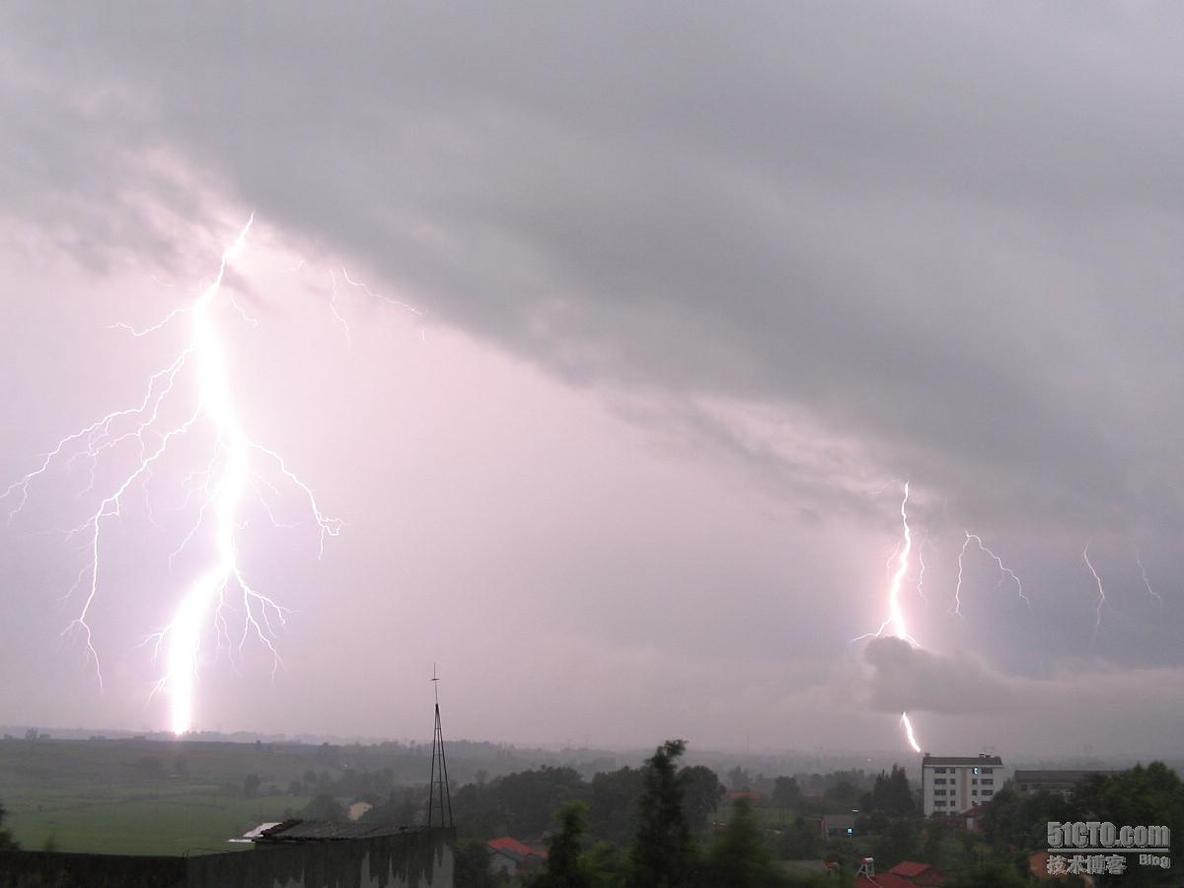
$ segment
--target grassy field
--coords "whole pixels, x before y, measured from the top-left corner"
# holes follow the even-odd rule
[[[226,841],[263,821],[283,819],[286,811],[298,811],[308,803],[308,796],[288,794],[288,785],[310,769],[339,773],[339,768],[317,760],[315,750],[221,743],[167,743],[131,740],[103,741],[11,740],[0,741],[0,803],[8,810],[6,825],[23,848],[38,849],[50,841],[62,851],[140,854],[182,854],[236,849]],[[244,798],[243,778],[251,772],[261,777],[261,791],[256,798]]]
[[[67,851],[153,855],[199,853],[234,850],[248,846],[227,844],[227,840],[264,821],[283,819],[285,809],[300,809],[308,800],[287,795],[258,797],[250,800],[233,796],[216,787],[185,785],[154,793],[145,793],[142,787],[116,787],[95,791],[60,792],[25,797],[9,794],[4,798],[13,837],[25,848],[38,849],[51,839],[58,850]]]

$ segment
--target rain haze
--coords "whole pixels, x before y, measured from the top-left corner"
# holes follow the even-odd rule
[[[228,620],[202,615],[190,728],[342,737],[423,738],[435,663],[451,736],[524,743],[643,748],[677,735],[699,748],[909,752],[899,719],[906,710],[926,751],[1184,755],[1184,494],[1181,463],[1184,228],[1183,10],[1170,4],[836,4],[526,4],[461,8],[429,4],[7,4],[0,14],[1,491],[0,562],[0,724],[166,731],[176,685],[165,681],[179,604],[216,554],[216,519],[205,511],[226,439],[209,409],[104,513],[99,547],[88,520],[203,399],[201,374],[186,366],[145,434],[76,439],[26,484],[63,437],[143,401],[148,380],[187,348],[195,300],[207,291],[239,424],[261,448],[234,524],[239,569],[265,602],[228,592]],[[249,218],[254,218],[215,292],[207,289]]]

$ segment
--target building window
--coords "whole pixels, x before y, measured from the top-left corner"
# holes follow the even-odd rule
[[[935,768],[933,773],[942,774],[946,773],[946,769],[944,768]]]
[[[934,789],[934,796],[945,796],[948,792],[944,789]]]
[[[992,774],[993,772],[993,768],[982,768],[980,773],[987,774]]]
[[[947,782],[946,778],[935,778],[933,782],[936,785],[945,785]]]
[[[972,778],[971,783],[976,786],[979,782],[978,778]]]
[[[993,794],[993,790],[983,790],[982,795],[985,796],[992,796]]]
[[[989,785],[993,785],[993,778],[985,778],[981,780],[981,784],[985,786]]]
[[[978,789],[974,789],[970,791],[972,796],[977,796],[978,794]]]

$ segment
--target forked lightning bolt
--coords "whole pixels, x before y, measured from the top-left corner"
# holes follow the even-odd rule
[[[1016,573],[1008,567],[996,553],[986,546],[979,536],[966,530],[964,541],[957,560],[957,575],[954,594],[954,603],[952,612],[961,617],[961,603],[960,594],[963,582],[965,556],[969,547],[972,542],[995,562],[1000,572],[1000,578],[997,588],[1001,587],[1008,578],[1016,584],[1018,597],[1031,609],[1031,603],[1024,592],[1022,582]]]
[[[320,552],[327,537],[338,535],[342,524],[323,513],[311,488],[292,471],[280,454],[250,439],[242,422],[221,330],[217,320],[227,270],[244,245],[254,220],[253,213],[230,246],[223,252],[217,274],[191,305],[172,310],[162,321],[143,329],[117,324],[136,337],[147,336],[184,317],[190,323],[188,343],[169,364],[149,377],[143,399],[135,406],[113,412],[60,440],[41,460],[36,468],[6,488],[0,498],[15,497],[9,521],[26,505],[31,484],[70,453],[69,462],[83,458],[90,466],[92,482],[100,457],[122,445],[135,446],[133,468],[104,496],[96,510],[71,533],[86,535],[88,559],[71,591],[86,590],[79,613],[63,632],[79,631],[101,686],[102,672],[89,618],[98,596],[103,572],[104,529],[111,518],[118,518],[130,489],[147,483],[174,441],[205,425],[214,437],[209,463],[189,476],[200,481],[201,504],[194,525],[173,555],[190,542],[205,524],[212,521],[213,558],[183,594],[170,622],[148,638],[158,656],[164,651],[164,670],[152,693],[165,692],[170,700],[170,727],[177,735],[192,730],[200,649],[211,625],[219,645],[232,643],[229,613],[241,606],[241,632],[237,632],[239,652],[253,634],[273,657],[273,672],[281,664],[274,643],[278,625],[285,621],[285,609],[251,585],[243,572],[238,552],[244,500],[254,492],[270,516],[271,512],[259,486],[274,487],[254,471],[254,463],[261,460],[295,488],[307,502],[319,534]],[[168,427],[161,420],[161,409],[190,371],[195,392],[193,407],[181,423]],[[254,324],[230,294],[224,301],[250,323]]]

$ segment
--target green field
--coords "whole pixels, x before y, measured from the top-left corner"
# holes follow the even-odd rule
[[[107,789],[22,796],[6,792],[4,803],[9,810],[9,824],[14,838],[25,848],[39,849],[50,839],[62,851],[155,855],[221,852],[249,846],[227,844],[227,840],[264,821],[283,819],[284,811],[300,809],[308,800],[287,795],[258,797],[250,800],[232,796],[216,787],[182,784],[157,793],[145,793],[142,787],[111,787]]]
[[[178,743],[126,740],[110,741],[0,740],[0,802],[7,810],[6,826],[23,848],[38,849],[50,841],[62,851],[140,854],[179,854],[234,850],[245,846],[227,844],[227,840],[264,821],[277,820],[306,806],[309,797],[283,791],[308,769],[320,767],[336,774],[339,769],[316,762],[314,749],[278,749],[250,744]],[[247,773],[257,774],[263,782],[259,796],[245,799],[241,783]]]

